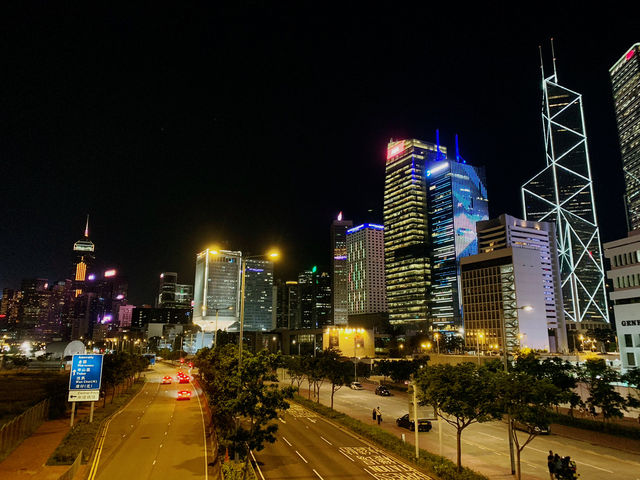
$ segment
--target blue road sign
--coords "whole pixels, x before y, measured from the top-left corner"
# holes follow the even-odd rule
[[[97,396],[98,401],[101,382],[103,355],[99,354],[90,354],[88,355],[73,355],[69,388],[69,401],[90,401]],[[84,394],[81,392],[92,392]]]

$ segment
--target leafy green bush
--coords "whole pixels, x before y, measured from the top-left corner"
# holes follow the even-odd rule
[[[135,383],[131,389],[117,396],[113,402],[108,404],[105,408],[96,408],[94,412],[94,418],[92,423],[89,423],[88,417],[83,417],[68,433],[47,461],[48,465],[71,465],[81,450],[83,451],[82,463],[86,463],[89,459],[96,438],[102,426],[103,421],[129,402],[129,401],[142,387],[145,381],[141,380]]]
[[[415,457],[415,447],[408,443],[404,443],[396,436],[376,426],[366,424],[344,414],[331,409],[323,405],[312,402],[296,394],[295,401],[303,406],[337,422],[363,437],[396,454],[412,462],[418,466],[436,475],[442,480],[488,480],[485,476],[465,467],[459,472],[455,463],[444,457],[420,449],[418,461]]]
[[[223,476],[224,480],[242,480],[243,478],[242,470],[245,462],[238,462],[230,461],[222,464],[222,468]],[[252,467],[249,464],[249,469],[245,478],[245,480],[256,480],[256,477]]]
[[[557,424],[589,430],[601,432],[622,437],[634,439],[640,439],[640,428],[629,425],[623,425],[616,423],[599,421],[586,418],[578,418],[563,414],[555,413],[552,416],[552,422]]]

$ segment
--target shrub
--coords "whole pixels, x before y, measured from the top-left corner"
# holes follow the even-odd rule
[[[552,422],[557,424],[605,433],[622,437],[640,440],[640,428],[629,425],[622,425],[617,423],[605,422],[584,418],[573,417],[565,414],[553,413],[552,418]]]

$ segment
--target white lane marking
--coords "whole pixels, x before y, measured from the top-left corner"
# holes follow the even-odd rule
[[[200,409],[203,430],[204,450],[204,464],[205,480],[208,480],[208,464],[207,453],[206,432],[206,428],[204,420],[204,414],[202,408],[200,397],[198,393],[198,389],[194,388],[195,393],[198,400],[198,404]],[[173,417],[173,413],[172,415],[171,419]]]
[[[286,421],[279,417],[278,418],[278,419],[281,423],[286,424]]]
[[[377,479],[377,477],[375,475],[365,468],[362,468],[373,477]]]
[[[156,460],[154,460],[152,464],[153,465],[155,465],[156,464]]]
[[[316,422],[317,421],[310,418],[307,418],[308,420],[315,424]]]
[[[160,444],[159,448],[163,448],[163,444]]]
[[[321,439],[330,445],[332,445],[332,443],[328,441],[328,440],[321,436],[320,437]]]
[[[322,476],[314,469],[312,469],[315,474],[322,480],[324,480]]]
[[[283,435],[282,439],[290,446],[292,446],[292,445]]]
[[[354,459],[349,456],[341,451],[340,452],[340,453],[353,462],[354,462]]]
[[[265,478],[261,471],[261,470],[255,457],[253,453],[253,451],[250,451],[252,457],[255,465],[262,480],[265,480]]]
[[[537,452],[542,453],[547,453],[547,452],[536,448],[534,447],[528,446],[525,448],[529,448]]]
[[[481,434],[481,435],[485,435],[485,436],[493,438],[498,440],[502,440],[504,439],[493,435],[492,435],[481,432],[477,432]]]
[[[296,449],[296,453],[305,463],[309,463],[308,462]]]
[[[583,462],[578,462],[581,464],[587,466],[613,474],[615,472],[599,467]],[[577,461],[576,463],[578,463]]]

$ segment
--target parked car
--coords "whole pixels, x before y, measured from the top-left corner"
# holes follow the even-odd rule
[[[350,387],[351,389],[356,390],[362,390],[363,388],[362,384],[354,381],[355,382],[351,382]]]
[[[376,387],[375,392],[376,395],[385,396],[391,396],[391,394],[388,388],[384,385],[379,385],[381,386]]]
[[[164,376],[161,383],[164,384],[171,384],[172,382],[172,377],[170,376]]]
[[[412,431],[415,431],[415,422],[409,419],[409,414],[405,414],[405,415],[397,419],[396,423],[399,427],[406,428]],[[429,420],[423,419],[418,419],[418,432],[429,432],[432,428],[432,424]]]

